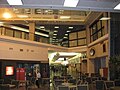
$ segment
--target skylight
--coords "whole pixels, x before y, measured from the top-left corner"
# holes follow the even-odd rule
[[[64,7],[76,7],[79,1],[80,0],[65,0],[64,3]]]
[[[117,6],[116,5],[114,9],[119,10],[120,10],[120,2]]]
[[[22,0],[7,0],[7,1],[9,4],[10,5],[23,5]]]

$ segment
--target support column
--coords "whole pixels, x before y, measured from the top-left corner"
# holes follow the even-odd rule
[[[33,22],[31,23],[29,23],[29,40],[35,41],[34,40],[35,28],[35,23]]]
[[[87,73],[91,73],[90,67],[91,69],[91,64],[89,58],[90,58],[89,53],[89,47],[87,47],[87,53],[86,51],[87,55]],[[86,28],[86,43],[87,45],[90,44],[90,34],[89,25],[87,25]]]

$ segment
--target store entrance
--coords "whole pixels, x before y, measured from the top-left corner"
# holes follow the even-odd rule
[[[36,73],[34,72],[39,71],[40,71],[40,64],[36,63],[17,63],[16,74],[16,79],[19,80],[29,80],[31,76],[32,77],[34,77],[32,78],[36,77]]]

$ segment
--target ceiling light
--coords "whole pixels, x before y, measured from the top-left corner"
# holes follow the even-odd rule
[[[110,17],[103,17],[99,20],[110,20]]]
[[[68,36],[68,34],[64,34],[67,36]]]
[[[40,26],[40,29],[44,29],[45,27],[44,26]]]
[[[69,32],[71,31],[66,31]]]
[[[49,37],[49,35],[47,34],[42,33],[38,32],[35,32],[35,34],[40,35],[45,37]]]
[[[54,28],[59,28],[59,26],[55,26]]]
[[[57,37],[52,37],[55,38]]]
[[[69,27],[69,29],[73,29],[73,27]]]
[[[69,19],[71,17],[69,16],[60,16],[60,19]]]
[[[22,0],[7,0],[7,1],[9,4],[10,5],[23,5]]]
[[[67,38],[69,37],[65,37],[63,38]]]
[[[10,13],[6,12],[3,14],[3,17],[7,19],[12,18],[12,15]]]
[[[30,32],[28,31],[30,30],[26,29],[19,27],[15,26],[11,26],[12,29],[21,30],[19,31]]]
[[[61,64],[66,66],[66,65],[70,63],[67,61],[63,61]]]
[[[56,61],[64,61],[65,58],[60,58]],[[67,57],[66,59],[68,59]]]
[[[59,32],[55,30],[54,32]]]
[[[78,55],[80,53],[68,52],[59,52],[60,56],[71,56]]]
[[[26,15],[17,15],[17,17],[22,18],[28,18],[28,16]]]
[[[58,34],[54,34],[52,35],[56,35]]]
[[[64,3],[64,7],[76,7],[79,1],[80,0],[65,0]]]
[[[119,10],[120,10],[120,2],[117,6],[116,5],[114,9]]]
[[[0,24],[3,24],[3,22],[0,22]]]

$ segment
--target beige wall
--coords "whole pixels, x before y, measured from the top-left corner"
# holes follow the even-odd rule
[[[33,45],[31,42],[31,44],[27,42],[28,43],[24,42],[18,41],[19,39],[10,40],[13,38],[9,39],[5,38],[0,38],[0,59],[4,59],[17,60],[24,60],[39,61],[48,61],[48,49],[44,47],[40,47],[39,45],[33,43]]]
[[[92,59],[102,57],[104,57],[105,55],[106,59],[106,67],[108,67],[108,48],[109,50],[108,46],[109,48],[108,43],[108,38],[104,37],[103,40],[99,40],[99,42],[95,44],[94,42],[94,45],[90,44],[93,46],[89,46],[87,52],[87,57],[88,55],[87,62],[87,67],[88,73],[94,73],[94,65],[92,61]],[[92,47],[95,51],[95,53],[92,57],[90,54],[90,50]],[[106,46],[106,52],[103,52],[103,44],[107,45]],[[105,40],[105,38],[106,38],[106,39]]]

